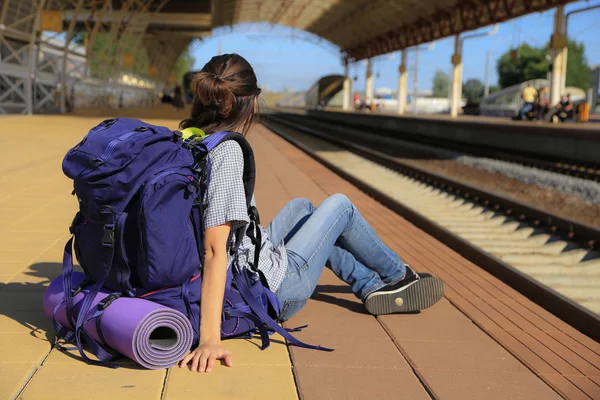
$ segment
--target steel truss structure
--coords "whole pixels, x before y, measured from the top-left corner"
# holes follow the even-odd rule
[[[357,61],[399,50],[500,22],[534,12],[543,11],[575,0],[311,0],[220,0],[211,2],[214,27],[231,26],[248,22],[265,22],[292,27],[312,33],[332,43],[342,49],[343,55],[347,61]]]
[[[478,1],[460,1],[451,8],[439,10],[426,18],[420,18],[416,21],[391,30],[383,35],[378,36],[357,46],[345,49],[348,59],[356,61],[391,52],[400,50],[446,37],[455,35],[525,15],[530,13],[542,11],[574,1],[571,0],[480,0]]]
[[[19,112],[33,112],[36,98],[35,94],[38,90],[43,94],[45,90],[45,83],[55,78],[44,72],[37,71],[38,47],[39,33],[38,29],[40,12],[45,4],[45,0],[3,0],[0,9],[0,113]]]
[[[113,85],[135,63],[137,67],[147,71],[155,81],[167,82],[177,59],[193,39],[193,35],[167,29],[148,31],[149,24],[170,0],[0,0],[0,113],[34,113],[60,110],[64,112],[67,106],[67,88],[72,88],[74,83],[86,79],[94,78],[95,82],[104,81]],[[53,27],[54,33],[42,32],[44,16],[50,13],[60,18],[58,29]],[[141,53],[145,56],[136,60],[135,54]]]
[[[56,104],[52,93],[60,89],[60,107],[64,112],[66,104],[66,88],[75,80],[90,76],[114,84],[123,70],[152,75],[155,80],[167,83],[179,55],[193,39],[209,35],[213,28],[228,27],[251,22],[264,22],[291,27],[311,34],[333,44],[338,50],[345,64],[408,48],[534,12],[543,11],[575,0],[211,0],[0,0],[0,113],[14,112],[29,113],[43,111]],[[59,19],[58,28],[53,24],[54,36],[40,33],[40,22],[48,22],[48,11]],[[77,62],[82,56],[79,45],[85,48],[85,63]],[[54,49],[49,54],[45,55],[46,49]]]

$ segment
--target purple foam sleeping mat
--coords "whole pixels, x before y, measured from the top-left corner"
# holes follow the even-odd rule
[[[188,353],[192,344],[193,336],[193,330],[190,321],[180,312],[147,300],[136,298],[120,297],[105,309],[101,320],[100,329],[106,343],[109,347],[149,369],[160,369],[172,367]],[[43,305],[45,313],[51,318],[57,305],[62,303],[57,310],[56,317],[57,321],[64,326],[73,328],[66,315],[66,305],[63,301],[64,295],[61,276],[52,281],[45,293]],[[96,328],[96,322],[93,318],[84,327],[85,331],[99,343],[102,343]],[[95,298],[88,317],[96,311],[96,305],[111,292],[101,291]],[[87,291],[83,291],[74,297],[75,316]],[[85,274],[78,272],[73,272],[73,286],[77,285],[85,279]]]

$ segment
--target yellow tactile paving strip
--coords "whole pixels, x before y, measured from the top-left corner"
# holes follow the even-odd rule
[[[234,368],[219,367],[209,375],[194,374],[184,369],[149,371],[136,366],[133,362],[123,362],[122,367],[116,370],[86,365],[76,354],[70,355],[51,348],[52,325],[42,311],[42,296],[47,284],[60,273],[64,245],[68,237],[68,227],[76,209],[75,199],[70,196],[71,183],[62,173],[61,164],[64,154],[93,126],[102,120],[105,113],[98,113],[92,117],[64,116],[24,116],[4,118],[0,122],[0,399],[93,399],[259,399],[298,399],[288,351],[281,338],[274,337],[270,348],[266,351],[259,350],[257,341],[235,340],[226,342],[234,357]],[[148,121],[176,128],[177,119]],[[171,113],[182,119],[182,114]]]

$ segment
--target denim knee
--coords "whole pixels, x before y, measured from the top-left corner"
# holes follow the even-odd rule
[[[350,199],[345,195],[341,193],[337,193],[333,195],[332,195],[325,200],[327,202],[331,202],[342,207],[347,208],[353,207],[353,205]]]
[[[296,198],[290,201],[290,202],[294,209],[300,209],[304,207],[315,208],[315,207],[311,201],[307,199],[303,198]]]

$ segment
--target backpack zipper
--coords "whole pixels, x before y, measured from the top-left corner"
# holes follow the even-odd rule
[[[104,161],[106,161],[111,154],[118,143],[123,141],[127,139],[136,133],[138,133],[136,131],[132,131],[118,137],[110,142],[100,157],[99,160]]]
[[[150,184],[154,184],[163,177],[173,173],[175,171],[182,169],[181,167],[173,167],[175,168],[170,168],[165,170],[154,177],[150,182]],[[182,175],[184,174],[179,174]]]

